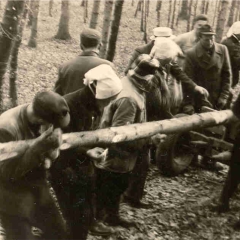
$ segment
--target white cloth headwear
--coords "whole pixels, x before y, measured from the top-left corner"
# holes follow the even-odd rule
[[[154,58],[161,59],[165,59],[169,58],[174,59],[178,56],[184,55],[183,54],[179,46],[172,40],[168,38],[157,38],[154,43],[154,45],[151,51],[150,56]]]
[[[240,21],[236,21],[238,22],[234,22],[232,26],[230,28],[227,33],[227,37],[230,37],[234,34],[240,34]]]
[[[117,76],[115,72],[110,65],[104,64],[102,64],[88,71],[84,76],[85,76],[84,80],[84,84],[88,86],[94,82],[95,81],[97,81],[96,91],[96,95],[95,98],[98,99],[106,99],[115,95],[119,93],[122,89],[122,83],[118,76]]]

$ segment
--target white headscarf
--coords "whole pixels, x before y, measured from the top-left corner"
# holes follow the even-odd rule
[[[106,64],[102,64],[88,71],[84,76],[85,76],[84,80],[84,84],[88,86],[94,82],[95,81],[97,81],[96,90],[96,94],[95,98],[98,99],[106,99],[111,97],[119,93],[122,89],[122,83],[118,76],[116,74],[112,67]]]
[[[238,21],[234,23],[233,24],[229,29],[227,33],[227,37],[231,37],[233,34],[240,34],[240,21]]]
[[[170,58],[174,60],[176,57],[183,54],[179,46],[172,40],[168,38],[157,38],[151,51],[150,56],[154,58],[161,59],[165,59]]]

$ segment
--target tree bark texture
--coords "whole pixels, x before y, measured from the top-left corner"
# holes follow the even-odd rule
[[[178,1],[174,0],[173,7],[172,20],[171,24],[171,28],[174,29],[175,18],[176,10],[176,6],[177,2]]]
[[[191,22],[192,8],[193,0],[190,0],[189,11],[188,15],[189,17],[187,23],[187,32],[190,31],[191,26]]]
[[[169,1],[169,8],[168,19],[167,26],[170,27],[170,23],[172,12],[172,1]]]
[[[28,27],[31,27],[32,26],[33,14],[33,6],[34,2],[33,4],[34,0],[31,0],[30,3],[29,7],[28,22]]]
[[[138,17],[137,16],[138,11],[141,11],[142,7],[142,0],[138,0],[138,2],[135,12],[134,17]]]
[[[141,0],[142,4],[141,2],[141,20],[140,31],[144,32],[144,13],[145,9],[144,2],[146,0]]]
[[[89,27],[95,29],[96,29],[98,21],[99,12],[101,0],[95,0],[93,4],[92,12],[91,17],[90,23]]]
[[[205,2],[207,1],[203,0],[202,1],[201,10],[201,14],[204,14],[205,12]]]
[[[121,142],[125,142],[150,137],[158,133],[165,134],[171,134],[189,131],[192,130],[209,127],[228,123],[236,119],[236,118],[231,110],[224,110],[222,111],[210,112],[206,113],[196,114],[190,116],[186,116],[179,118],[175,118],[168,120],[134,124],[117,127],[114,127],[92,131],[64,134],[61,136],[63,141],[60,148],[61,150],[65,150],[71,148],[89,146],[98,146],[102,144],[115,144]],[[0,144],[0,161],[19,156],[25,152],[27,148],[33,144],[37,140],[33,139],[35,140],[30,140],[14,142],[4,143]]]
[[[229,0],[221,0],[221,8],[217,22],[216,33],[216,41],[219,42],[220,42],[223,36],[223,33],[226,21],[228,8],[229,2]]]
[[[26,19],[28,12],[28,6],[29,0],[25,1],[25,5],[22,17],[19,25],[18,32],[18,36],[15,38],[11,52],[10,67],[10,80],[9,95],[11,99],[12,103],[12,107],[14,107],[18,105],[17,100],[17,89],[16,82],[17,78],[18,58],[19,49],[20,45],[21,45],[23,32],[26,21]]]
[[[55,37],[57,39],[66,40],[71,39],[71,37],[69,31],[69,21],[70,17],[69,4],[70,4],[69,0],[62,0],[61,9],[61,14],[59,26],[58,31]]]
[[[54,0],[49,0],[49,16],[52,17],[53,1]]]
[[[194,19],[196,17],[197,13],[198,4],[198,0],[195,0],[194,9]]]
[[[24,5],[24,1],[14,0],[8,0],[6,4],[5,10],[3,18],[1,25],[0,40],[0,113],[3,109],[2,103],[3,99],[2,92],[3,79],[7,69],[7,66],[12,46],[14,40],[17,35],[18,24],[21,12],[22,12]]]
[[[85,1],[84,8],[84,23],[87,23],[88,15],[88,1]]]
[[[234,15],[237,4],[237,1],[236,0],[232,0],[231,7],[230,6],[230,11],[228,21],[228,23],[227,23],[229,27],[232,26],[232,25],[234,21]]]
[[[31,32],[30,38],[28,44],[29,47],[36,48],[37,46],[37,36],[38,26],[38,22],[39,6],[40,0],[32,0],[33,2],[32,13],[33,17],[32,21]]]
[[[209,4],[209,0],[206,1],[205,10],[205,14],[207,15],[208,14]]]
[[[114,12],[113,14],[114,18],[111,27],[111,32],[109,40],[107,55],[106,59],[112,62],[114,58],[116,47],[116,46],[118,35],[121,19],[123,6],[124,2],[124,0],[117,0],[115,3]]]
[[[157,0],[156,8],[157,16],[157,27],[160,27],[161,14],[162,0]]]
[[[148,10],[148,5],[149,1],[148,0],[144,0],[144,9],[145,7],[144,16],[144,31],[143,40],[147,45],[148,40],[147,42],[147,30],[148,16],[147,12]]]
[[[216,0],[215,7],[214,6],[215,11],[214,9],[214,14],[213,18],[212,27],[216,26],[215,25],[215,19],[216,19],[219,12],[218,11],[219,7],[221,4],[220,5],[220,0]]]
[[[107,48],[108,46],[109,32],[111,24],[112,18],[113,0],[106,0],[105,2],[104,17],[102,31],[102,46],[100,50],[100,56],[103,58],[107,57],[106,56]]]
[[[181,10],[179,16],[180,19],[184,20],[188,20],[188,16],[189,18],[188,13],[188,0],[183,0],[182,3]]]

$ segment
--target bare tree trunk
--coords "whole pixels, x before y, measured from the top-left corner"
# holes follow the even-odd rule
[[[197,13],[198,4],[198,0],[195,0],[194,9],[194,19],[196,17]]]
[[[147,40],[147,23],[148,19],[147,21],[148,17],[148,13],[147,15],[148,7],[148,0],[144,0],[144,5],[145,9],[144,16],[144,34],[143,39],[145,43],[149,42]]]
[[[196,114],[189,116],[167,120],[127,125],[118,127],[114,127],[92,131],[84,132],[63,134],[62,137],[63,142],[59,149],[64,150],[72,148],[88,146],[97,146],[100,144],[104,144],[109,145],[124,142],[132,141],[144,138],[150,137],[158,133],[165,134],[171,134],[185,132],[192,130],[215,126],[217,125],[229,123],[230,121],[234,120],[234,113],[230,110],[222,110],[224,111],[219,111],[207,113]],[[4,143],[0,143],[0,161],[15,157],[21,156],[37,139],[33,139],[31,140],[19,141]],[[231,144],[227,144],[227,147],[231,148]],[[221,143],[219,140],[219,145]]]
[[[88,18],[88,1],[85,1],[84,10],[84,23],[86,23]]]
[[[54,0],[49,0],[49,16],[52,17],[53,1]]]
[[[100,50],[100,56],[103,58],[107,57],[106,56],[108,41],[109,35],[109,31],[111,24],[112,18],[113,0],[106,0],[105,2],[104,17],[102,31],[102,46]]]
[[[239,17],[240,7],[240,1],[238,1],[237,13],[236,14],[235,18],[235,22],[238,21],[239,21]]]
[[[55,37],[57,39],[66,40],[71,39],[71,37],[69,31],[69,21],[70,17],[69,6],[70,3],[69,0],[62,0],[61,9],[61,14],[59,26],[58,31]]]
[[[142,31],[143,33],[144,29],[144,10],[145,12],[144,4],[144,0],[140,0],[142,1],[141,6],[142,7],[141,12],[141,22],[140,31]]]
[[[236,0],[232,0],[232,4],[231,4],[229,16],[227,25],[230,26],[232,26],[234,19],[234,17],[235,9],[237,5],[237,1]]]
[[[13,41],[17,34],[19,18],[24,6],[24,1],[14,0],[16,1],[10,0],[12,1],[8,0],[6,4],[1,26],[0,45],[0,113],[3,109],[3,104],[2,106],[3,98],[2,91],[3,79],[7,69],[7,66],[13,42]]]
[[[138,2],[134,16],[134,17],[138,17],[137,16],[138,11],[141,11],[142,7],[142,1],[144,0],[138,0]]]
[[[33,14],[33,10],[34,0],[31,0],[30,3],[29,7],[28,22],[28,27],[32,26]]]
[[[30,47],[36,48],[37,46],[37,36],[38,22],[39,6],[39,1],[41,0],[31,0],[33,1],[32,12],[33,10],[33,15],[31,31],[31,35],[29,40],[28,45]]]
[[[111,61],[112,62],[114,58],[116,48],[116,44],[119,30],[121,18],[124,1],[125,0],[119,0],[115,2],[115,6],[113,15],[114,17],[111,27],[111,34],[109,40],[108,50],[107,55],[107,60]]]
[[[202,1],[201,10],[201,14],[204,14],[205,12],[205,2],[207,1],[203,0]]]
[[[208,12],[209,4],[209,0],[206,0],[205,13],[207,16]]]
[[[134,6],[134,0],[132,0],[131,6]]]
[[[176,26],[178,26],[179,22],[179,17],[180,19],[179,15],[180,17],[180,12],[179,11],[181,11],[181,0],[178,1],[178,12],[177,17]]]
[[[81,5],[81,7],[84,7],[86,2],[86,0],[82,0]]]
[[[156,8],[157,14],[157,27],[160,27],[160,21],[161,17],[160,12],[161,12],[162,0],[157,0]]]
[[[149,16],[150,4],[150,0],[147,0],[146,4],[146,8],[147,18]]]
[[[216,0],[215,8],[213,9],[215,9],[214,12],[213,20],[212,27],[216,26],[215,25],[215,20],[219,12],[218,9],[219,11],[219,6],[221,5],[220,2],[220,0]]]
[[[174,29],[175,18],[176,10],[176,6],[177,0],[174,0],[173,8],[172,19],[171,28]]]
[[[168,20],[167,26],[169,27],[170,26],[170,22],[172,13],[172,1],[169,1],[169,7]]]
[[[29,0],[27,0],[25,3],[24,11],[22,17],[18,30],[18,35],[15,39],[13,44],[11,52],[10,65],[10,80],[9,95],[11,99],[12,103],[12,107],[18,106],[17,105],[17,89],[16,82],[17,78],[18,58],[19,48],[21,44],[22,40],[22,36],[24,28],[26,22],[26,18],[28,13],[28,6]]]
[[[216,41],[219,42],[221,41],[223,34],[226,21],[228,8],[229,2],[229,0],[222,0],[221,3],[221,8],[218,19],[217,23],[216,34]]]
[[[93,6],[91,18],[90,22],[90,26],[88,27],[95,29],[97,26],[98,19],[100,6],[101,0],[95,0]]]
[[[183,20],[188,20],[189,16],[188,15],[188,0],[183,0],[182,3],[181,12],[180,10],[179,18]]]
[[[191,18],[192,12],[192,8],[193,0],[190,0],[189,11],[189,18],[187,22],[187,32],[190,31]]]

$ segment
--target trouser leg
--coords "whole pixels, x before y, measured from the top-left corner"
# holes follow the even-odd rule
[[[129,185],[127,189],[124,194],[127,197],[133,200],[134,201],[140,201],[143,196],[145,183],[146,181],[148,171],[149,167],[149,153],[147,150],[147,152],[140,155],[139,155],[135,166],[133,170],[130,174]]]

